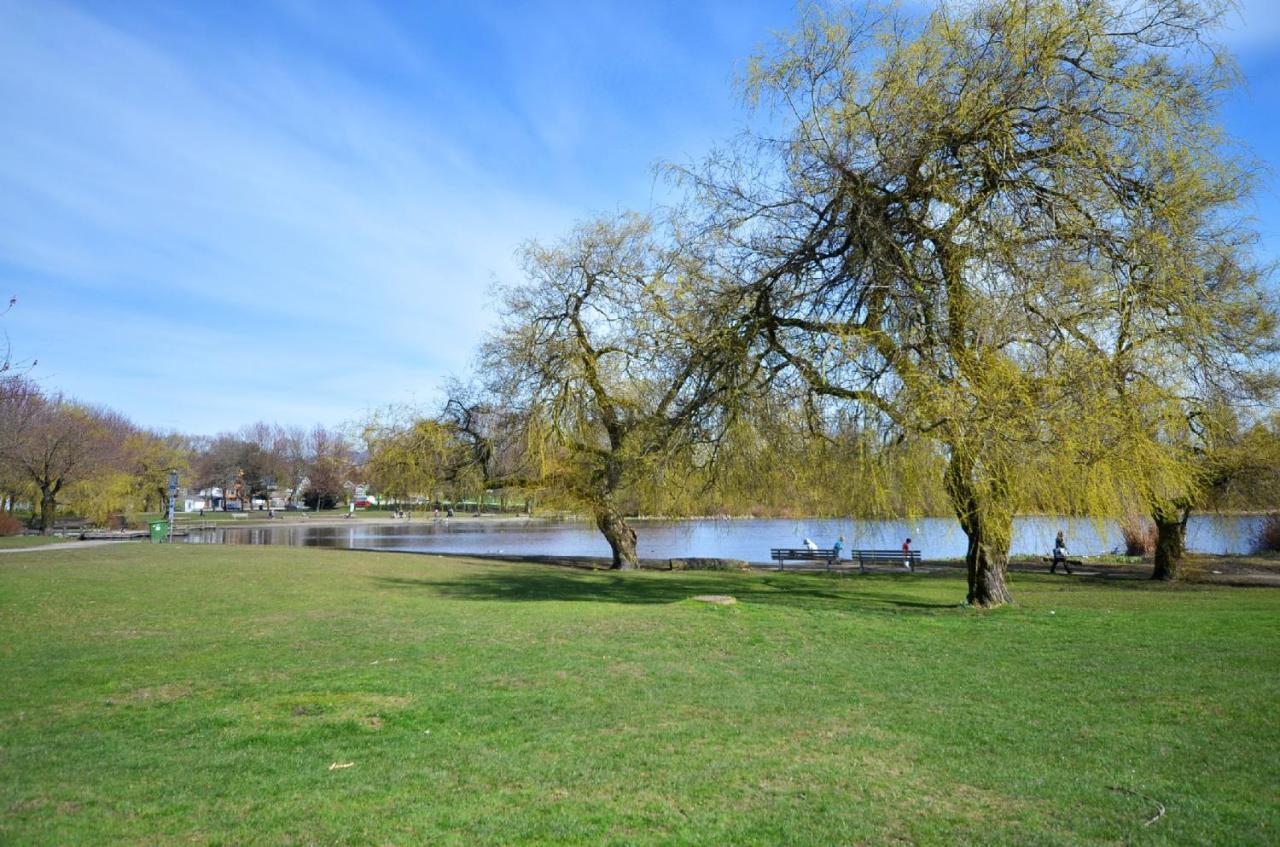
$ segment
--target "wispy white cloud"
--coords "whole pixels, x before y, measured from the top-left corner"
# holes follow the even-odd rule
[[[0,164],[0,256],[15,269],[7,282],[22,288],[24,272],[42,279],[43,296],[54,290],[57,310],[73,308],[66,298],[98,295],[111,304],[138,303],[137,315],[114,315],[140,334],[148,331],[147,318],[165,314],[182,338],[198,338],[213,313],[236,324],[240,339],[259,338],[285,371],[314,357],[317,350],[362,350],[360,383],[393,400],[424,376],[406,364],[428,361],[435,373],[462,369],[488,319],[481,307],[491,278],[514,276],[512,252],[522,239],[567,224],[572,211],[520,190],[518,181],[475,160],[464,144],[405,103],[324,66],[238,52],[215,70],[188,64],[174,51],[70,8],[43,5],[5,8],[0,35],[0,93],[11,129]],[[39,352],[49,368],[63,356],[86,357],[69,334],[53,350]],[[344,399],[363,402],[359,391]]]
[[[39,358],[48,380],[87,400],[112,404],[144,423],[210,432],[262,418],[298,423],[334,423],[386,402],[429,398],[446,372],[463,370],[492,315],[487,310],[489,281],[518,277],[513,252],[527,238],[555,238],[577,217],[661,198],[648,167],[658,159],[691,160],[743,121],[730,87],[734,64],[794,17],[791,0],[748,3],[414,4],[280,0],[255,4],[76,4],[67,0],[0,0],[0,295],[18,294],[21,305],[4,320],[17,352]],[[1248,0],[1234,45],[1242,52],[1275,51],[1278,26],[1265,0]]]

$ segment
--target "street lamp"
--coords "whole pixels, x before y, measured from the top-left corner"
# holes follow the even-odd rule
[[[169,492],[168,513],[169,534],[168,542],[172,543],[174,527],[176,495],[178,476],[178,471],[172,468],[169,472],[168,486]]]

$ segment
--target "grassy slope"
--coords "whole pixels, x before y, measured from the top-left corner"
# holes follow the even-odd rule
[[[1275,843],[1279,826],[1280,591],[1100,584],[1018,575],[1018,607],[987,614],[956,608],[960,579],[743,574],[591,573],[402,555],[273,548],[132,545],[0,557],[0,838],[4,844],[137,843],[336,844],[616,843],[743,844],[924,843]],[[699,593],[733,593],[741,605],[714,609],[685,599]],[[1169,812],[1148,828],[1155,806],[1138,794],[1157,799]]]

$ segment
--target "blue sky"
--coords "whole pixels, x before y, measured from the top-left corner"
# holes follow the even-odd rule
[[[552,239],[582,216],[622,208],[648,208],[664,190],[651,171],[658,160],[692,161],[745,124],[732,81],[752,50],[795,19],[792,2],[300,2],[195,2],[0,0],[0,294],[20,302],[0,323],[19,357],[40,360],[35,374],[47,388],[118,409],[145,426],[212,434],[256,421],[337,425],[387,403],[434,403],[445,375],[465,372],[476,344],[494,317],[488,295],[492,281],[518,278],[513,252],[527,238]],[[1229,39],[1249,82],[1223,113],[1226,124],[1271,168],[1280,167],[1280,17],[1269,0],[1250,0]],[[1280,257],[1280,181],[1267,173],[1255,208],[1265,256]]]

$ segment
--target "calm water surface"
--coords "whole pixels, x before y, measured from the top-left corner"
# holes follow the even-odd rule
[[[458,517],[450,520],[423,519],[391,525],[354,522],[349,526],[310,526],[232,527],[189,536],[189,543],[276,544],[430,552],[586,556],[610,556],[609,546],[589,520],[502,522],[488,518]],[[641,558],[722,557],[768,562],[770,547],[799,547],[807,536],[823,547],[830,547],[839,534],[845,535],[845,549],[898,549],[907,536],[926,558],[959,558],[965,554],[965,536],[954,519],[928,518],[915,521],[884,521],[748,519],[635,520]],[[1072,555],[1095,555],[1124,549],[1117,523],[1028,516],[1015,520],[1012,555],[1046,555],[1059,528],[1065,530]],[[1248,553],[1251,547],[1261,516],[1202,516],[1192,516],[1188,526],[1188,550],[1212,553]]]

